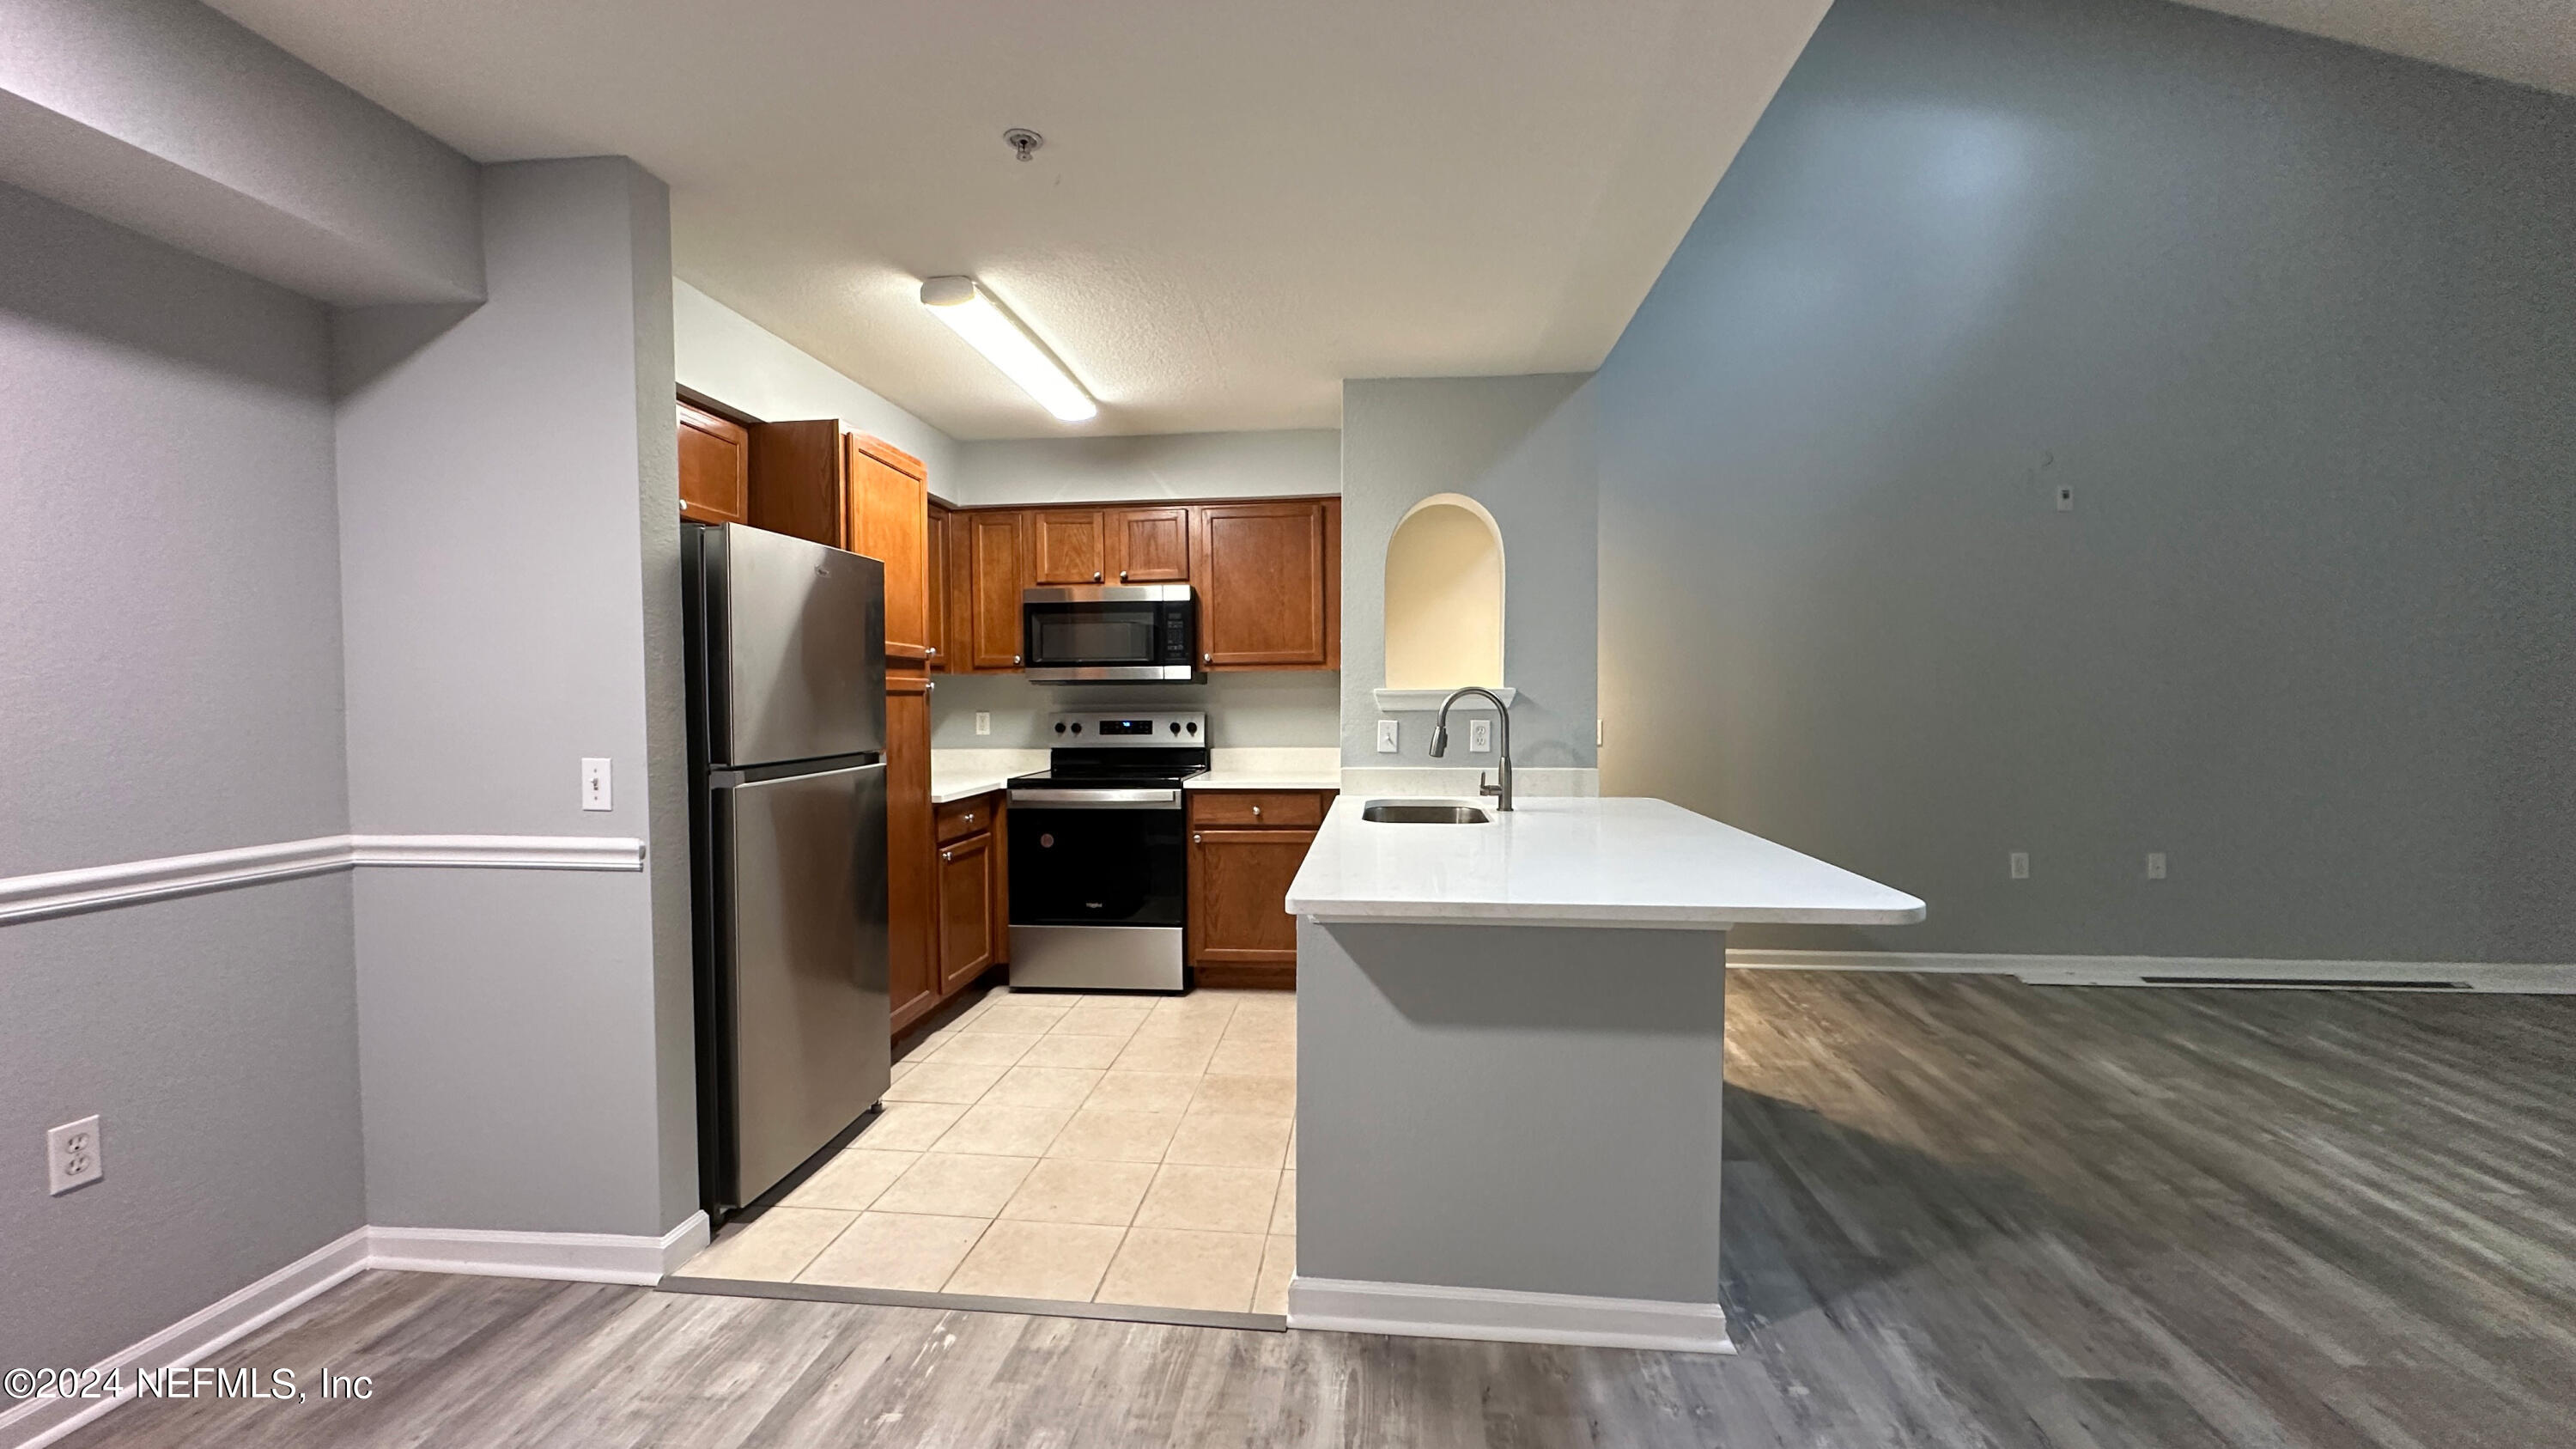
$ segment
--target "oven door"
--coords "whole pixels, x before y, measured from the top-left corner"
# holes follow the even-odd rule
[[[1125,681],[1188,681],[1197,677],[1190,650],[1194,644],[1192,593],[1184,586],[1085,586],[1027,589],[1023,596],[1023,648],[1025,677],[1037,682]]]
[[[1009,817],[1010,921],[1015,925],[1182,926],[1185,909],[1184,819],[1178,789],[1120,790],[1044,789],[1012,792]]]

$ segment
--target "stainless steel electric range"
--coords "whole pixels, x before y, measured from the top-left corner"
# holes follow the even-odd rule
[[[1179,991],[1184,988],[1183,941],[1186,857],[1183,784],[1210,767],[1206,715],[1186,710],[1062,714],[1051,717],[1050,769],[1009,781],[1011,984],[1016,989]]]

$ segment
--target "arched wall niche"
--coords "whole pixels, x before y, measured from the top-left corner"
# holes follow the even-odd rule
[[[1472,497],[1443,492],[1422,499],[1408,511],[1389,540],[1385,565],[1385,687],[1390,690],[1446,690],[1472,684],[1499,688],[1504,682],[1505,557],[1500,531],[1490,512]]]

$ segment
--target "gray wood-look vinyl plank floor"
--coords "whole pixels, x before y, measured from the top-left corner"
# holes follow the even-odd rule
[[[996,1446],[2008,1446],[2036,1449],[2200,1449],[2204,1446],[2525,1447],[2576,1442],[2576,998],[2036,988],[2004,979],[1736,972],[1730,982],[1725,1268],[1741,1353],[1720,1358],[666,1294],[627,1288],[391,1273],[363,1274],[219,1356],[225,1364],[372,1375],[367,1402],[152,1402],[121,1409],[65,1442],[74,1449],[184,1445]]]

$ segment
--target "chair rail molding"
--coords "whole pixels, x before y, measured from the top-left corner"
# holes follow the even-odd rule
[[[629,837],[346,834],[0,878],[0,925],[118,907],[167,898],[332,872],[358,866],[641,871],[646,848],[643,841]]]

